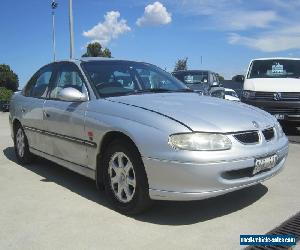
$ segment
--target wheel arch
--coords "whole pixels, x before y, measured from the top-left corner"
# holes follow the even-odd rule
[[[20,120],[16,118],[15,118],[12,123],[13,133],[12,132],[13,138],[16,130],[17,125],[18,125],[22,126]]]
[[[104,178],[103,161],[103,156],[108,145],[113,142],[113,141],[118,139],[127,141],[128,142],[134,146],[138,153],[141,158],[141,154],[136,144],[132,138],[124,133],[119,131],[108,131],[103,137],[100,143],[99,147],[99,151],[97,155],[96,164],[96,184],[99,189],[103,189],[104,187],[103,182],[104,184],[103,176]]]

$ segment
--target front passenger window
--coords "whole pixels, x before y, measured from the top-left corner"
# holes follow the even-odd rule
[[[84,84],[82,79],[80,73],[75,65],[71,64],[66,64],[58,68],[56,77],[53,88],[50,93],[50,98],[53,99],[58,99],[58,97],[59,93],[62,89],[71,87],[76,89],[83,93],[84,91]]]

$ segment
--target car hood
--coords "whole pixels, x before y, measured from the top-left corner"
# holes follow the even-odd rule
[[[237,103],[217,98],[201,96],[195,93],[166,93],[162,94],[152,94],[134,95],[108,98],[108,100],[131,106],[138,107],[151,112],[155,112],[181,123],[193,131],[214,132],[235,132],[240,131],[255,130],[256,128],[253,123],[255,121],[262,128],[274,125],[275,119],[267,113],[257,108],[241,103]]]
[[[300,79],[296,78],[254,78],[252,79],[246,79],[244,85],[244,90],[258,91],[275,92],[300,92]]]

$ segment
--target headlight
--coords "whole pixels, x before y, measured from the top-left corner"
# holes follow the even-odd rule
[[[243,97],[246,99],[255,98],[255,92],[251,91],[244,90],[243,93]]]
[[[278,123],[277,121],[275,126],[278,137],[279,138],[283,137],[285,135],[283,130],[279,122]]]
[[[185,150],[196,151],[209,151],[226,150],[230,149],[232,144],[230,140],[227,136],[222,134],[208,133],[188,133],[184,134],[175,134],[170,136],[169,139],[169,143],[173,148]]]

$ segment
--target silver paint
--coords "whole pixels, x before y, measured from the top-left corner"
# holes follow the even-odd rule
[[[97,146],[93,147],[50,135],[46,133],[41,133],[31,130],[25,130],[28,140],[31,152],[53,161],[90,178],[96,179],[97,159],[101,149],[102,140],[107,133],[114,132],[122,133],[130,138],[136,145],[142,157],[148,179],[150,197],[154,199],[175,200],[186,200],[201,199],[218,195],[259,183],[275,175],[283,168],[288,152],[288,141],[286,136],[279,138],[276,132],[274,140],[266,141],[262,134],[262,130],[275,126],[276,120],[273,116],[257,108],[240,103],[232,102],[215,98],[200,96],[196,93],[170,93],[135,95],[97,99],[87,78],[81,68],[81,60],[70,60],[77,65],[82,73],[87,84],[88,100],[81,102],[73,102],[57,100],[46,100],[26,97],[21,93],[16,93],[13,97],[11,103],[11,122],[17,120],[21,122],[22,126],[47,131],[83,141],[90,141],[88,132],[93,131],[93,141]],[[177,150],[169,146],[168,139],[171,134],[193,132],[193,131],[204,132],[227,133],[233,147],[229,150],[208,152]],[[273,155],[277,154],[281,160],[272,170],[248,177],[231,180],[224,179],[222,175],[225,171],[242,169],[254,166],[255,159]],[[261,138],[260,143],[253,145],[244,145],[236,140],[231,133],[254,130],[253,120],[260,125],[257,130]],[[84,58],[85,61],[100,60],[108,60]]]

